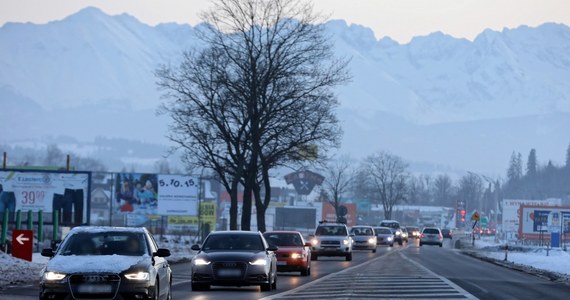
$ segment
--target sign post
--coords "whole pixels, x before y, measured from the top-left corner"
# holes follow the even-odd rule
[[[32,261],[33,235],[33,230],[14,230],[12,236],[12,256],[29,261]]]

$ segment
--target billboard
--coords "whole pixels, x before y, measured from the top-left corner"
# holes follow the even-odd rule
[[[338,208],[345,207],[345,213],[344,218],[346,218],[346,225],[350,227],[356,225],[356,211],[357,211],[355,203],[342,203]],[[322,219],[329,221],[336,221],[337,217],[334,207],[331,203],[327,202],[323,202],[322,211]]]
[[[520,212],[519,210],[521,205],[532,206],[530,205],[541,206],[561,206],[561,199],[532,200],[526,200],[504,199],[502,202],[502,227],[504,232],[517,232],[519,229],[519,220]]]
[[[520,209],[520,214],[519,237],[527,239],[538,239],[541,232],[550,234],[552,232],[570,232],[570,207],[552,206],[529,206],[523,205]]]
[[[316,224],[316,208],[312,207],[275,207],[275,222],[274,229],[278,230],[293,229],[300,228],[311,229],[315,228]]]
[[[113,207],[118,212],[124,214],[155,215],[187,215],[185,216],[197,215],[198,195],[198,178],[192,176],[182,175],[169,175],[134,173],[121,173],[116,175],[115,186],[115,199]]]
[[[180,231],[197,230],[198,228],[199,219],[197,215],[195,216],[181,216],[178,215],[174,216],[168,216],[168,229]],[[208,226],[209,231],[216,229],[216,202],[202,202],[200,208],[201,206],[201,221],[204,226]]]
[[[27,170],[21,169],[0,170],[0,212],[7,210],[12,214],[18,210],[25,212],[30,210],[35,212],[42,211],[50,214],[56,210],[59,214],[60,223],[65,224],[89,224],[89,209],[91,172]]]

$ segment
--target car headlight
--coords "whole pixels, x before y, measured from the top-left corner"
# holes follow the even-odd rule
[[[389,236],[391,237],[387,237],[388,242],[389,241],[392,241],[393,239],[393,237]]]
[[[313,246],[317,246],[319,242],[317,239],[313,239],[312,238],[311,243]]]
[[[151,275],[147,272],[138,272],[136,273],[129,273],[124,275],[127,279],[132,280],[138,280],[140,281],[149,280],[150,276]]]
[[[305,257],[304,256],[304,255],[300,253],[292,253],[290,257],[293,259],[297,259]]]
[[[205,265],[209,265],[211,262],[201,258],[198,258],[194,260],[194,265],[198,266]]]
[[[394,233],[397,235],[401,235],[401,232],[397,231]]]
[[[65,278],[66,274],[59,273],[53,272],[49,271],[51,272],[45,272],[44,275],[44,279],[50,281],[56,281],[61,280]]]
[[[248,262],[251,264],[249,265],[265,266],[267,263],[266,259],[260,258],[252,262]]]
[[[343,244],[346,245],[350,244],[349,243],[349,240],[345,240],[347,239],[343,240]]]
[[[370,238],[368,241],[368,243],[373,244],[377,243],[376,242],[373,238]]]

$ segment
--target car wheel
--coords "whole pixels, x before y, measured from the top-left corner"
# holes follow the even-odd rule
[[[277,290],[277,276],[278,275],[274,274],[273,279],[273,284],[272,282],[271,288],[275,290],[276,288]]]
[[[419,245],[420,247],[424,245],[420,242]]]
[[[352,253],[348,253],[350,254],[347,254],[345,260],[348,261],[352,261]]]
[[[318,259],[318,255],[314,253],[312,253],[311,256],[311,260],[317,261]]]
[[[441,244],[440,242],[439,247],[442,247],[442,243]]]
[[[398,245],[402,246],[403,245],[403,241],[400,240],[398,243]]]
[[[272,285],[269,281],[268,283],[264,283],[260,285],[260,289],[262,292],[271,291]]]
[[[393,247],[395,245],[392,243],[388,246]]]
[[[204,291],[209,290],[210,286],[210,285],[205,284],[191,283],[191,290],[194,291]]]
[[[154,285],[153,290],[150,299],[154,300],[158,300],[159,298],[159,290],[160,292],[159,286],[159,282],[157,278],[155,286]]]
[[[310,268],[308,267],[306,268],[301,270],[300,272],[301,276],[308,276],[310,273]]]
[[[374,249],[373,248],[372,253],[376,253],[377,251],[378,250]]]

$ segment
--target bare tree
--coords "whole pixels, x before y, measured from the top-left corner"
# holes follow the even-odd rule
[[[166,96],[174,101],[162,107],[174,120],[170,138],[186,151],[187,162],[213,169],[233,197],[230,212],[230,229],[237,229],[237,187],[240,182],[244,185],[241,229],[250,230],[252,195],[255,195],[260,230],[264,231],[265,213],[270,197],[269,169],[287,163],[291,153],[305,145],[314,144],[326,149],[337,145],[341,130],[333,110],[338,104],[332,88],[348,79],[346,70],[347,61],[334,59],[331,44],[324,34],[321,18],[313,13],[311,4],[305,1],[267,0],[218,0],[213,2],[212,8],[202,14],[202,19],[210,26],[203,26],[200,36],[205,48],[184,54],[182,65],[176,69],[166,66],[158,70],[159,85],[167,91]],[[260,199],[260,185],[265,186],[265,200]]]
[[[346,194],[351,186],[355,176],[354,171],[352,168],[352,161],[348,155],[344,155],[333,161],[328,164],[327,165],[324,172],[325,179],[323,183],[323,189],[329,197],[328,199],[329,203],[333,206],[337,215],[337,220],[339,219],[338,210],[341,203],[342,196]]]
[[[52,144],[47,146],[45,159],[44,160],[44,165],[47,166],[64,166],[66,161],[66,156],[58,146],[54,144]]]
[[[466,209],[469,210],[481,209],[481,199],[483,191],[483,184],[481,178],[477,175],[473,173],[469,173],[463,176],[459,181],[458,196],[465,204]]]
[[[374,190],[382,205],[384,210],[385,219],[391,219],[393,207],[406,199],[406,192],[407,188],[406,184],[409,176],[406,171],[407,165],[400,157],[386,152],[379,152],[369,156],[364,160],[363,169],[369,176]]]
[[[453,206],[453,202],[452,198],[453,194],[453,184],[451,179],[448,175],[442,174],[437,176],[434,182],[433,187],[433,194],[435,202],[439,205],[451,207]]]

